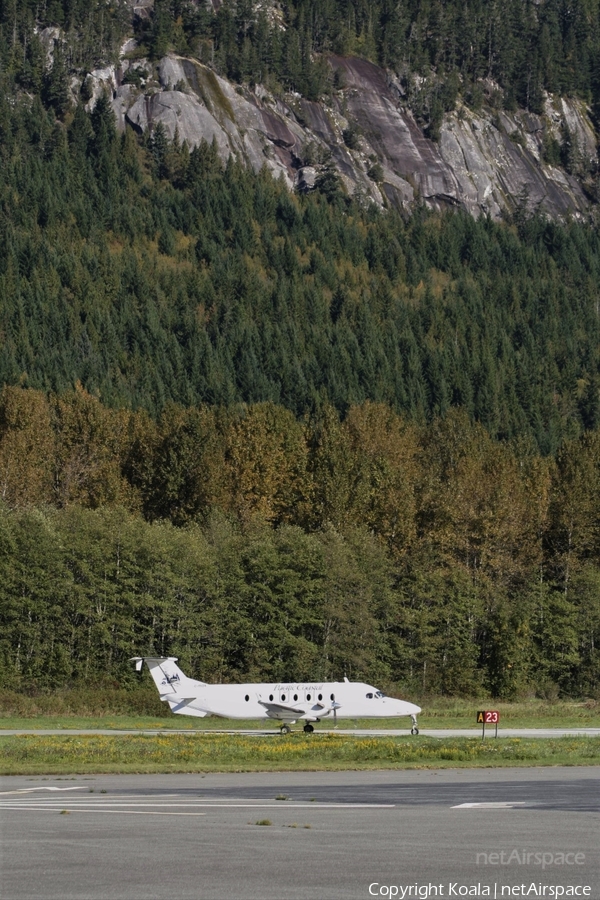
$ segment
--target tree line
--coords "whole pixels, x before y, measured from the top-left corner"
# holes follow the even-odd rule
[[[0,600],[2,683],[25,689],[113,677],[128,683],[126,659],[134,654],[173,654],[208,680],[360,677],[415,693],[489,693],[498,696],[594,694],[600,685],[600,431],[566,442],[555,459],[540,456],[528,441],[498,442],[460,410],[423,426],[407,421],[382,404],[352,406],[343,421],[331,406],[302,421],[272,402],[231,408],[168,406],[156,422],[145,413],[108,409],[82,390],[52,398],[31,389],[4,388],[0,398]]]

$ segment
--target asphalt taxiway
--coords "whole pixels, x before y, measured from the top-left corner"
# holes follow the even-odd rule
[[[591,889],[584,896],[600,900],[600,767],[558,768],[211,774],[203,775],[111,775],[68,777],[5,777],[0,780],[0,897],[4,900],[208,900],[226,898],[272,900],[387,897],[387,887],[436,885],[444,891],[430,896],[495,896],[502,887],[535,884]],[[479,894],[451,893],[460,889],[479,885]]]

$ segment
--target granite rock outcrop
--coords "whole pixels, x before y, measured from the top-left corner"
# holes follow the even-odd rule
[[[547,97],[544,116],[520,110],[511,113],[483,106],[477,113],[459,102],[455,111],[445,116],[437,141],[428,140],[408,105],[401,85],[395,78],[366,59],[328,57],[341,87],[319,104],[293,94],[274,96],[263,86],[250,87],[234,85],[198,61],[169,54],[156,65],[144,60],[127,58],[132,48],[130,41],[120,65],[91,73],[94,103],[101,89],[110,91],[119,129],[130,125],[142,134],[162,123],[167,133],[192,147],[203,141],[214,142],[223,161],[232,154],[257,172],[265,165],[276,177],[283,177],[291,189],[312,190],[320,168],[332,160],[348,193],[382,205],[408,206],[417,201],[439,209],[447,207],[461,208],[476,216],[488,214],[495,219],[523,204],[555,218],[586,217],[595,202],[594,172],[597,165],[597,138],[586,106],[579,100]],[[547,160],[546,147],[549,140],[558,146],[568,133],[578,163],[569,168]],[[125,77],[128,69],[138,69],[136,79]]]

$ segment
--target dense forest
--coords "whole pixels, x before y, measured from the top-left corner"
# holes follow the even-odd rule
[[[0,679],[7,688],[30,689],[114,678],[131,684],[126,658],[139,653],[173,654],[206,679],[363,678],[419,695],[435,692],[519,696],[595,695],[600,685],[600,430],[565,443],[554,460],[539,455],[529,441],[498,442],[458,409],[421,427],[378,403],[352,407],[342,422],[331,405],[304,421],[272,403],[224,408],[167,406],[157,422],[144,413],[108,409],[81,389],[58,397],[20,388],[5,388],[0,399],[0,474],[3,504],[0,510]]]
[[[86,113],[86,71],[113,58],[131,27],[127,3],[0,1],[0,385],[0,685],[23,691],[111,679],[133,684],[126,659],[138,653],[171,653],[206,680],[360,676],[412,694],[597,695],[600,685],[600,236],[594,224],[554,222],[528,212],[526,198],[502,224],[457,213],[434,214],[417,204],[410,215],[349,199],[334,167],[324,160],[314,190],[301,197],[263,171],[255,175],[232,159],[223,166],[213,144],[191,149],[158,126],[143,137],[118,132],[107,96]],[[498,104],[539,110],[543,90],[577,94],[596,109],[600,100],[599,0],[479,2],[292,0],[280,6],[237,1],[217,5],[156,0],[152,14],[134,21],[140,52],[155,60],[170,49],[195,55],[230,78],[318,97],[336,86],[324,53],[360,54],[396,71],[410,101],[431,123],[461,95],[475,107],[482,100],[482,79],[495,79]],[[40,29],[57,26],[65,38],[48,57]]]

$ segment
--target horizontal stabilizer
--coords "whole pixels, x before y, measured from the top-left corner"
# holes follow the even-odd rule
[[[192,697],[179,700],[181,699],[167,698],[163,698],[168,700],[170,708],[173,713],[181,713],[200,717],[204,717],[208,714],[206,710],[190,709],[189,704],[195,701],[198,698]]]
[[[171,707],[172,710],[175,711],[175,709],[183,708],[196,700],[195,697],[180,699],[178,696],[176,699],[171,697],[165,697]]]

